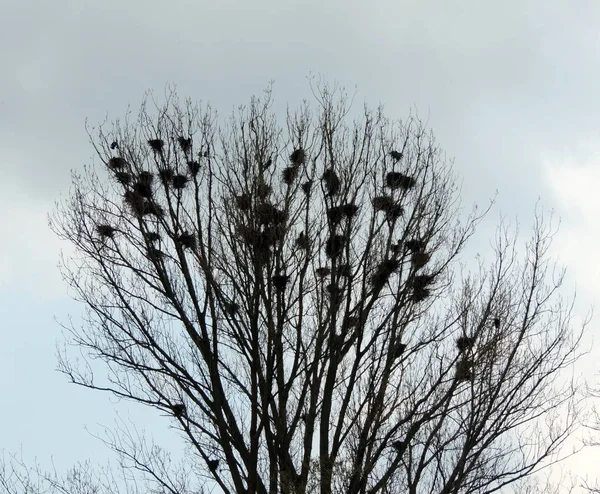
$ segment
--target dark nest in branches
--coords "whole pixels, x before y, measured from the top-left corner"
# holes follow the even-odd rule
[[[115,176],[116,180],[124,186],[128,186],[132,181],[132,177],[129,173],[122,171],[117,171],[116,173],[115,171]]]
[[[238,210],[239,209],[242,211],[247,211],[251,208],[252,204],[252,199],[250,195],[251,194],[245,193],[244,194],[238,195],[235,196],[235,199]]]
[[[350,277],[351,275],[351,268],[350,264],[346,263],[345,263],[337,265],[336,267],[336,271],[335,271],[339,276],[346,277]]]
[[[344,326],[347,329],[358,326],[360,319],[358,316],[351,316],[346,319]]]
[[[310,193],[313,182],[312,180],[307,180],[309,181],[304,182],[301,187],[304,193],[308,195]]]
[[[277,291],[281,291],[284,290],[288,282],[290,277],[288,275],[284,274],[277,274],[272,277],[272,281],[274,286]]]
[[[186,410],[186,406],[184,404],[180,403],[179,404],[175,404],[171,406],[171,409],[175,417],[180,418],[185,417],[187,412]]]
[[[349,218],[353,218],[354,217],[358,214],[359,208],[360,207],[355,204],[349,203],[341,206],[344,215]]]
[[[398,161],[403,158],[403,153],[395,150],[393,150],[388,153],[393,160]]]
[[[430,261],[431,255],[423,251],[417,251],[413,253],[411,260],[412,265],[415,270],[418,270],[422,268]]]
[[[341,185],[340,179],[339,179],[338,175],[334,172],[332,168],[329,168],[324,171],[322,178],[323,183],[329,195],[333,196],[339,193]]]
[[[108,162],[107,165],[110,169],[115,170],[119,170],[124,168],[128,166],[127,162],[124,158],[120,157],[111,157]]]
[[[395,204],[387,211],[386,212],[386,220],[391,221],[395,220],[401,216],[402,216],[403,212],[404,212],[403,207],[399,204]]]
[[[399,341],[392,345],[391,352],[393,360],[399,358],[405,351],[407,347],[407,345]]]
[[[403,441],[397,440],[393,442],[392,443],[392,447],[398,451],[400,451],[399,452],[403,450],[405,446]]]
[[[309,238],[308,237],[305,233],[306,232],[302,231],[297,238],[295,243],[297,247],[304,250],[308,250],[310,246]]]
[[[459,352],[462,353],[467,351],[473,348],[475,342],[475,338],[473,337],[461,336],[456,341],[456,345],[458,349]]]
[[[147,141],[151,149],[155,152],[162,152],[164,145],[164,141],[161,139],[151,139]]]
[[[181,234],[175,239],[184,247],[195,251],[197,243],[196,242],[196,238],[194,234],[187,232],[185,232]]]
[[[327,212],[327,216],[330,222],[334,225],[336,225],[341,222],[344,217],[343,211],[341,207],[342,206],[334,206],[330,208],[329,208]]]
[[[347,242],[347,238],[343,235],[333,235],[329,237],[326,243],[325,248],[326,255],[330,258],[334,258],[341,255]]]
[[[413,277],[412,283],[412,287],[416,290],[421,290],[425,288],[432,283],[434,279],[434,275],[418,275]]]
[[[98,234],[102,237],[107,238],[113,238],[115,231],[116,233],[116,229],[109,225],[105,224],[100,224],[96,226],[96,230]]]
[[[186,175],[180,174],[176,174],[178,175],[173,176],[172,183],[173,188],[179,190],[184,189],[188,181],[188,177]]]
[[[159,249],[154,247],[150,247],[148,250],[148,258],[151,260],[155,261],[159,261],[163,259],[165,254]]]
[[[151,172],[143,171],[138,175],[138,179],[134,185],[134,191],[141,196],[149,199],[152,195],[152,190],[153,176]]]
[[[419,239],[412,239],[405,242],[405,247],[409,250],[414,253],[418,252],[422,252],[424,251],[426,246],[424,241]]]
[[[334,206],[328,209],[327,215],[331,223],[335,225],[342,221],[344,217],[349,218],[354,217],[358,212],[358,206],[354,204],[344,204],[342,205]]]
[[[239,225],[237,229],[238,234],[242,240],[254,253],[259,259],[267,259],[271,253],[270,248],[274,246],[278,239],[277,232],[270,229],[263,231],[243,225]]]
[[[474,375],[473,372],[473,362],[468,359],[463,359],[456,363],[456,372],[455,376],[458,381],[468,381],[472,379]]]
[[[374,273],[371,278],[371,282],[374,287],[378,289],[382,288],[389,279],[392,273],[393,273],[399,268],[400,264],[398,260],[393,259],[389,259],[384,261],[379,265]]]
[[[421,288],[423,289],[415,289],[412,294],[412,301],[416,303],[420,302],[426,299],[430,294],[430,290],[426,288]]]
[[[297,167],[303,164],[304,164],[306,155],[304,149],[300,148],[298,148],[293,151],[290,156],[290,161]]]
[[[343,289],[341,288],[337,285],[333,283],[330,283],[326,288],[327,291],[330,298],[331,303],[337,305],[343,300]]]
[[[329,275],[331,271],[329,267],[320,267],[316,269],[315,272],[318,277],[322,279]]]
[[[410,177],[399,172],[389,172],[386,176],[386,184],[389,188],[394,189],[402,188],[405,189],[410,189],[416,185],[416,180],[412,177]]]
[[[162,182],[166,185],[170,183],[174,176],[174,172],[173,169],[169,168],[165,168],[161,170],[160,170],[158,174],[161,181]]]
[[[188,168],[190,172],[193,176],[197,175],[200,169],[200,165],[199,162],[190,160],[187,163]]]
[[[181,137],[178,137],[178,142],[182,150],[185,154],[189,153],[191,150],[192,145],[192,141],[191,137],[189,138],[184,138],[183,136],[179,136]]]
[[[402,241],[398,241],[397,243],[393,244],[392,243],[391,250],[394,255],[398,255],[402,253],[403,245]]]
[[[135,191],[126,191],[124,197],[126,202],[130,207],[133,213],[138,216],[153,215],[157,217],[161,217],[165,214],[163,208],[159,205],[149,200],[145,200],[144,197]]]
[[[270,185],[269,185],[263,181],[265,180],[259,180],[256,184],[256,196],[263,200],[267,198],[270,194],[272,190]]]
[[[298,176],[299,168],[298,166],[290,166],[292,167],[287,167],[283,170],[282,175],[282,179],[284,183],[288,185],[288,186],[292,184],[297,177]]]
[[[287,218],[287,214],[273,205],[268,203],[263,203],[256,206],[256,216],[258,223],[263,225],[272,224],[278,225],[286,223]]]
[[[233,316],[237,314],[240,308],[238,304],[234,302],[230,301],[232,302],[225,302],[224,304],[224,308],[225,312],[231,316]]]
[[[152,243],[157,241],[160,240],[160,235],[156,232],[151,231],[145,233],[144,236],[147,242],[148,242]]]
[[[373,208],[377,211],[385,212],[388,220],[398,219],[403,213],[403,209],[401,205],[395,202],[393,198],[389,196],[377,196],[372,199]]]

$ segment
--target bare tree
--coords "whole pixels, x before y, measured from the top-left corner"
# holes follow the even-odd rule
[[[75,383],[142,403],[169,414],[188,442],[191,468],[186,486],[176,485],[128,442],[110,444],[156,482],[158,492],[192,492],[209,479],[227,493],[483,493],[517,485],[552,461],[578,424],[577,388],[563,371],[577,359],[582,331],[572,329],[572,306],[558,296],[564,273],[547,259],[553,228],[539,211],[523,261],[518,258],[516,233],[501,224],[495,243],[495,260],[472,275],[460,268],[460,254],[485,213],[475,209],[463,219],[456,180],[449,162],[418,118],[391,123],[380,109],[365,109],[361,119],[348,124],[350,104],[343,91],[321,87],[314,93],[318,104],[314,113],[308,104],[289,114],[282,129],[273,116],[271,90],[234,114],[222,128],[213,109],[180,102],[173,91],[160,106],[148,97],[135,123],[125,121],[89,134],[104,169],[75,173],[71,198],[59,204],[51,219],[52,230],[75,246],[77,254],[63,263],[64,278],[89,311],[84,327],[70,329],[73,343],[107,364],[104,378],[61,352],[60,368]]]

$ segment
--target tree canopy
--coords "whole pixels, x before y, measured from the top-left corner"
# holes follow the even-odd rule
[[[471,274],[461,265],[461,254],[487,210],[464,213],[452,165],[418,117],[390,122],[381,108],[364,110],[361,118],[349,121],[350,104],[344,93],[324,86],[315,92],[316,108],[305,102],[281,123],[273,113],[270,89],[221,124],[213,108],[179,100],[173,91],[161,105],[147,97],[136,121],[124,120],[89,132],[102,166],[74,173],[71,197],[57,205],[50,224],[56,233],[75,247],[77,253],[63,263],[63,277],[89,312],[83,327],[70,327],[72,341],[91,359],[104,361],[104,377],[62,352],[59,367],[75,383],[148,405],[167,415],[185,438],[190,468],[184,476],[162,468],[159,457],[113,444],[129,467],[141,471],[157,492],[197,493],[205,483],[227,493],[488,493],[511,488],[519,491],[530,476],[552,461],[578,424],[577,389],[564,372],[578,357],[581,332],[572,328],[572,305],[559,296],[564,272],[553,265],[547,251],[555,230],[538,209],[531,238],[522,254],[517,248],[517,234],[501,224],[495,239],[493,259]]]

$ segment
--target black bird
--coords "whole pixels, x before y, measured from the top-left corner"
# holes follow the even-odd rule
[[[111,150],[117,149],[119,148],[118,143],[117,141],[113,141],[110,146]]]
[[[500,320],[497,316],[495,319],[494,317],[493,324],[494,326],[497,330],[500,326]]]
[[[217,459],[215,460],[207,460],[207,464],[210,470],[214,472],[218,468],[219,464],[219,460]]]

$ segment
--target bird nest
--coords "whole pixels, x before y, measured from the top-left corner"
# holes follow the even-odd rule
[[[304,193],[308,195],[310,193],[313,182],[312,180],[308,180],[301,185],[301,187]]]
[[[297,247],[304,250],[308,250],[310,246],[310,242],[308,237],[303,230],[296,239],[295,243]]]
[[[192,250],[195,250],[197,244],[195,235],[193,233],[185,232],[184,232],[177,237],[177,241],[184,247],[188,248]]]
[[[343,235],[331,235],[327,241],[325,247],[325,251],[326,255],[330,258],[334,258],[340,256],[343,252],[344,248],[347,243],[347,238]]]
[[[174,416],[178,418],[185,417],[186,415],[186,407],[184,404],[180,403],[179,404],[175,404],[171,406],[171,410],[172,410]]]
[[[172,168],[165,168],[160,170],[158,174],[161,181],[162,182],[166,185],[171,182],[174,176],[174,172]]]
[[[404,245],[409,250],[414,253],[418,252],[422,252],[424,251],[426,246],[425,241],[418,239],[412,239],[407,241],[406,241]]]
[[[423,251],[417,251],[413,253],[411,259],[411,263],[414,269],[418,270],[422,268],[429,262],[431,258],[431,254],[427,253]]]
[[[332,168],[329,168],[324,171],[322,178],[323,183],[329,195],[333,196],[339,193],[341,185],[340,179],[339,179],[338,175],[334,172]]]
[[[473,369],[474,365],[472,360],[468,359],[463,359],[458,361],[456,365],[456,371],[455,376],[458,381],[468,381],[472,380],[474,376]]]
[[[151,243],[158,241],[159,239],[160,241],[160,236],[157,232],[149,231],[144,234],[145,240]]]
[[[180,190],[184,188],[188,182],[188,177],[182,174],[178,174],[173,176],[172,181],[172,185],[174,189]]]
[[[155,152],[162,152],[164,145],[164,141],[161,139],[151,139],[147,141],[147,142],[151,149]]]
[[[288,186],[292,184],[297,177],[299,172],[299,167],[297,166],[293,166],[289,167],[286,167],[282,172],[282,179],[284,183],[288,185]]]
[[[340,276],[345,277],[350,277],[351,275],[351,268],[350,264],[346,263],[342,263],[344,264],[339,264],[336,268],[335,272]]]
[[[238,209],[242,211],[247,211],[251,209],[252,203],[252,199],[250,194],[246,193],[243,194],[235,196],[235,201]]]
[[[191,160],[187,162],[188,169],[193,176],[197,175],[200,169],[200,165],[198,161],[195,161]]]
[[[403,214],[403,210],[402,206],[398,203],[396,203],[392,197],[386,195],[382,196],[377,196],[372,199],[372,205],[375,211],[385,212],[388,220],[396,219]]]
[[[139,174],[136,182],[134,185],[134,191],[141,196],[145,198],[149,198],[152,196],[152,192],[153,176],[151,172],[144,171]]]
[[[191,137],[189,138],[184,138],[183,136],[179,136],[181,137],[178,137],[178,142],[183,152],[186,154],[190,152],[192,147],[192,141]]]
[[[315,271],[316,275],[320,278],[324,278],[330,274],[331,272],[330,268],[325,266],[326,267],[318,267]]]
[[[342,221],[345,218],[351,218],[355,216],[358,212],[359,208],[357,205],[349,203],[331,207],[327,210],[327,215],[330,222],[335,225]]]
[[[393,150],[388,153],[393,160],[398,161],[403,158],[403,153],[395,150]]]
[[[418,303],[423,301],[428,297],[430,296],[430,290],[426,288],[421,288],[423,289],[415,289],[412,294],[411,298],[414,303]]]
[[[274,224],[284,224],[287,219],[287,213],[279,209],[275,206],[269,203],[262,203],[257,205],[255,210],[256,214],[256,218],[259,224],[263,225]]]
[[[271,194],[272,190],[271,186],[265,182],[261,179],[256,182],[256,196],[262,200],[266,199],[270,194]]]
[[[290,156],[290,161],[297,167],[303,164],[304,164],[306,155],[306,154],[304,150],[305,149],[299,148],[293,151]]]
[[[164,216],[164,210],[161,206],[150,200],[147,200],[136,191],[126,191],[124,197],[125,201],[129,206],[134,214],[141,216],[152,215],[158,217]]]
[[[163,259],[165,255],[165,253],[159,249],[154,247],[150,247],[148,250],[148,258],[154,261],[158,261]]]
[[[132,181],[132,177],[129,173],[122,171],[117,171],[114,176],[117,181],[124,186],[126,186],[130,185]]]
[[[456,345],[459,352],[461,353],[465,352],[469,350],[473,347],[475,342],[475,338],[473,337],[461,336],[456,341]]]
[[[391,347],[392,358],[395,359],[399,358],[405,351],[407,347],[407,345],[401,342],[397,342]]]
[[[392,273],[393,273],[399,268],[400,264],[398,260],[393,259],[389,259],[382,262],[377,268],[371,278],[371,282],[374,287],[378,288],[382,288],[389,279]]]
[[[97,233],[102,237],[107,238],[113,238],[115,231],[116,233],[116,229],[111,226],[107,224],[97,224],[96,229]]]
[[[434,275],[424,274],[422,275],[416,275],[412,280],[412,287],[416,290],[421,290],[425,288],[429,285],[434,281]]]
[[[272,277],[273,286],[274,286],[277,291],[281,291],[284,290],[288,282],[290,277],[284,273],[285,274],[277,274]]]
[[[416,180],[412,177],[410,177],[399,172],[389,172],[386,176],[386,185],[393,190],[401,188],[406,190],[412,188],[416,185]]]
[[[128,166],[127,162],[124,158],[120,157],[111,157],[108,161],[107,165],[110,169],[115,170],[119,170],[124,168]]]

